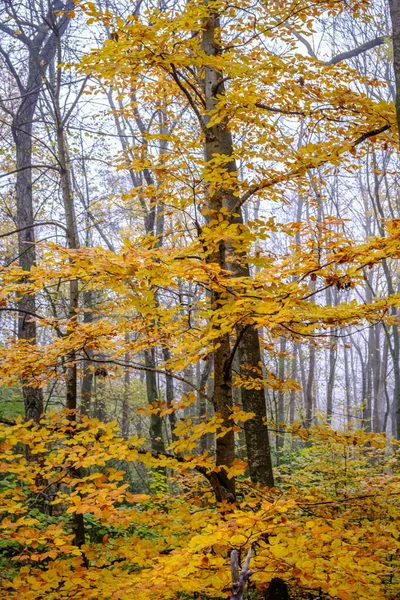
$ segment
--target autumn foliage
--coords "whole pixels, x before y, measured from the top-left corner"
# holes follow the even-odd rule
[[[238,485],[238,501],[233,505],[217,505],[204,477],[196,472],[197,461],[189,451],[178,460],[171,455],[158,459],[143,448],[144,439],[121,439],[114,423],[106,424],[84,417],[72,421],[69,413],[49,415],[39,426],[20,421],[16,425],[2,428],[2,461],[3,489],[1,494],[2,534],[12,558],[2,583],[4,596],[11,599],[68,598],[174,598],[182,595],[206,597],[226,597],[231,587],[229,558],[231,549],[239,549],[243,556],[249,547],[253,548],[251,588],[261,592],[275,576],[291,583],[292,589],[314,590],[327,597],[350,598],[396,598],[399,592],[399,545],[398,514],[399,478],[396,454],[382,435],[350,431],[339,433],[321,426],[308,433],[297,423],[292,430],[293,439],[313,440],[313,445],[294,454],[292,463],[282,467],[279,474],[279,489],[267,490],[256,487],[243,478]],[[136,493],[132,465],[150,468],[165,466],[170,474],[168,486],[158,492]],[[71,519],[72,515],[84,515],[88,526],[88,540],[80,548],[75,545]],[[79,480],[74,474],[77,469],[84,469]]]
[[[85,91],[94,98],[112,89],[120,103],[111,112],[119,127],[121,118],[134,122],[141,135],[140,143],[111,157],[117,172],[127,171],[135,184],[129,192],[114,194],[135,216],[134,223],[120,229],[115,247],[78,244],[67,227],[67,243],[42,242],[36,246],[37,258],[28,270],[15,261],[1,268],[0,309],[23,313],[23,318],[36,323],[38,338],[10,335],[0,349],[0,384],[44,391],[57,382],[65,392],[67,409],[46,412],[39,421],[5,420],[0,429],[1,590],[9,600],[224,598],[232,592],[231,550],[239,550],[242,561],[251,547],[248,598],[265,598],[272,581],[283,581],[292,598],[394,599],[400,596],[400,478],[397,441],[365,430],[361,418],[336,431],[320,414],[297,414],[289,426],[266,417],[264,389],[286,394],[301,387],[296,373],[281,378],[261,361],[262,352],[274,354],[278,338],[319,347],[334,330],[380,323],[388,330],[398,324],[399,294],[396,289],[358,297],[372,270],[393,265],[400,255],[400,219],[380,219],[380,231],[362,240],[352,235],[343,217],[324,213],[324,194],[330,176],[355,174],[369,152],[396,154],[398,143],[394,105],[360,91],[362,84],[381,91],[384,81],[361,76],[343,61],[322,61],[299,52],[298,36],[311,36],[319,19],[347,14],[368,21],[367,2],[338,3],[334,0],[256,3],[195,0],[170,7],[148,7],[123,19],[100,3],[78,3],[68,17],[107,31],[107,40],[79,61],[57,66],[94,79]],[[140,436],[121,435],[117,423],[88,417],[83,396],[79,398],[77,382],[89,373],[120,381],[128,370],[173,380],[187,387],[172,398],[153,396],[147,378],[147,402],[135,407],[151,431]],[[294,198],[307,199],[307,216],[294,221],[269,213],[246,218],[243,210],[251,203],[289,206]],[[185,369],[203,364],[212,365],[201,387],[188,380]],[[270,441],[277,435],[286,437],[272,473]],[[20,309],[25,298],[44,298],[34,312]],[[329,306],[323,293],[335,289],[340,301]],[[190,406],[203,402],[199,415],[190,415]],[[203,446],[205,436],[212,436],[213,448]],[[256,411],[261,396],[264,413]]]

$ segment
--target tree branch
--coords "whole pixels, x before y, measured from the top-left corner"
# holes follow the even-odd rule
[[[137,370],[148,371],[154,372],[166,376],[170,376],[177,380],[182,382],[188,385],[196,391],[200,395],[205,398],[209,400],[209,396],[203,391],[196,386],[188,380],[169,371],[164,370],[154,367],[150,367],[137,363],[126,362],[110,359],[96,359],[92,357],[87,356],[87,360],[103,364],[114,364],[121,367],[130,368]],[[84,350],[84,351],[86,355],[86,351]]]
[[[380,45],[384,44],[385,40],[385,36],[379,36],[353,49],[339,54],[333,57],[328,61],[323,62],[328,66],[337,64],[343,61],[357,56],[371,49]]]
[[[307,169],[315,168],[315,165],[311,164],[309,165],[304,165],[300,168],[298,168],[284,176],[280,176],[267,180],[261,181],[261,182],[250,187],[237,201],[232,209],[231,213],[237,213],[245,202],[255,194],[261,191],[272,187],[278,183],[281,183],[297,177],[304,172],[304,169],[309,170]],[[352,143],[351,147],[355,147],[369,138],[376,136],[390,129],[391,125],[387,124],[378,129],[367,132],[363,134]],[[337,148],[336,153],[332,152],[327,159],[321,162],[318,167],[330,162],[330,161],[333,156],[337,157]]]
[[[68,232],[67,228],[62,224],[55,221],[42,221],[44,222],[39,222],[31,224],[27,226],[11,231],[0,235],[0,239],[3,238],[7,237],[28,229],[31,228],[44,225],[53,225],[61,228],[66,232]]]
[[[12,171],[10,171],[0,175],[0,179],[17,173],[28,169],[33,169],[40,168],[49,169],[57,171],[59,171],[59,168],[52,165],[40,164],[36,165],[31,165],[19,168]]]
[[[305,116],[306,113],[302,112],[304,111],[287,110],[265,105],[262,103],[255,103],[256,107],[270,112],[287,115],[294,115]]]

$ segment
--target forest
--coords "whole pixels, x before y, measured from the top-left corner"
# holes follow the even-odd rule
[[[0,597],[9,600],[396,600],[400,591],[400,0],[0,0]]]

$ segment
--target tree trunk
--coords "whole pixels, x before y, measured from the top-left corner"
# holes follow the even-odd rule
[[[60,169],[61,188],[66,221],[67,239],[68,249],[76,249],[79,247],[79,243],[77,231],[72,189],[69,166],[69,161],[66,146],[64,124],[61,114],[59,103],[59,97],[60,87],[58,87],[54,96],[54,104],[56,116],[57,128],[57,140],[58,158]],[[66,387],[67,392],[66,394],[67,408],[71,410],[76,410],[77,406],[77,372],[76,355],[73,350],[66,358],[67,362]],[[79,295],[78,280],[74,279],[69,282],[69,321],[68,332],[71,336],[75,327],[78,314],[79,304]]]
[[[399,132],[400,132],[400,0],[389,0],[389,4],[392,24],[392,33],[393,55],[393,64],[395,77],[396,95],[396,113]]]
[[[316,350],[314,345],[311,344],[309,347],[309,369],[306,386],[305,403],[305,425],[307,428],[311,427],[312,422],[313,418],[314,402],[314,383]]]
[[[93,358],[93,351],[90,349],[86,351],[88,358],[83,361],[83,373],[81,385],[81,405],[80,407],[81,413],[89,416],[91,413],[92,395],[93,385],[93,370],[92,366],[93,364],[89,358]],[[93,306],[94,302],[93,297],[93,292],[90,290],[85,290],[82,295],[82,301],[84,309],[83,318],[83,322],[88,324],[93,322]]]
[[[346,408],[346,424],[349,429],[352,425],[352,416],[351,409],[352,411],[351,402],[351,384],[349,364],[348,349],[345,344],[343,347],[344,365],[345,376],[345,380]]]
[[[149,404],[159,404],[158,388],[155,370],[155,350],[153,348],[144,352],[145,360],[145,367],[150,370],[146,370],[146,381],[147,399]],[[152,414],[150,420],[150,435],[151,449],[155,452],[165,452],[162,429],[162,419],[159,414]]]
[[[250,475],[253,482],[274,486],[268,432],[265,422],[266,416],[264,389],[242,389],[241,395],[244,412],[255,412],[255,418],[245,423],[245,435]],[[221,344],[216,350],[214,356],[214,376],[219,385],[214,388],[214,404],[216,412],[220,412],[219,408],[222,404],[230,410],[232,405],[231,368],[228,373],[226,368],[230,359],[229,336],[225,334],[218,340],[216,345]],[[260,369],[261,355],[258,333],[254,327],[244,328],[238,327],[236,333],[240,340],[238,347],[238,358],[241,366],[252,366],[255,373]],[[205,130],[205,157],[207,162],[213,159],[214,155],[233,156],[232,135],[223,121]],[[211,67],[206,67],[203,86],[207,112],[216,109],[217,101],[215,95],[217,89],[220,94],[224,93],[223,75]],[[213,12],[207,19],[203,30],[202,41],[202,48],[207,55],[214,56],[218,54],[219,48],[215,32],[220,26],[218,15]],[[217,190],[209,200],[209,208],[216,214],[224,207],[231,211],[236,202],[236,198],[231,190]],[[248,266],[242,261],[238,260],[228,264],[236,275],[249,276]],[[233,458],[234,452],[234,439],[233,431],[223,443],[225,447],[222,454],[226,453]],[[221,266],[226,269],[226,250],[221,240],[219,255],[211,258]],[[236,161],[232,158],[225,166],[227,173],[237,173]],[[217,443],[217,457],[219,453],[218,447],[225,438],[218,438]],[[236,221],[242,222],[241,213]],[[214,297],[211,302],[215,303],[219,299]],[[227,445],[232,446],[228,452]],[[205,124],[207,127],[208,116]]]
[[[297,375],[297,361],[298,351],[297,344],[295,341],[293,344],[291,363],[291,378],[296,381]],[[289,422],[291,426],[294,423],[295,415],[296,389],[295,391],[294,389],[290,391],[289,406]]]
[[[390,9],[392,24],[393,62],[396,86],[396,111],[399,134],[400,136],[400,0],[389,0]],[[396,437],[400,440],[400,351],[399,328],[395,323],[392,327],[393,339],[392,351],[394,380],[394,391],[393,398],[396,426]],[[396,312],[394,308],[392,312]],[[387,290],[391,293],[390,289]]]
[[[74,6],[74,0],[66,0],[66,2],[48,3],[48,13],[41,23],[31,24],[37,32],[32,39],[21,37],[28,53],[26,82],[24,85],[12,64],[8,65],[20,90],[21,102],[12,120],[11,128],[16,150],[16,184],[15,191],[17,210],[17,220],[20,267],[29,272],[36,263],[32,182],[32,128],[38,100],[47,67],[54,58],[57,47],[57,41],[67,28],[69,21],[68,15]],[[32,344],[36,344],[36,324],[35,320],[36,304],[34,295],[25,295],[18,302],[19,317],[18,330],[19,339]],[[26,418],[38,422],[43,411],[43,397],[42,390],[23,383],[23,393]],[[18,29],[18,21],[16,15],[14,24]],[[61,15],[57,21],[55,16],[56,11]],[[47,27],[49,19],[52,23],[52,28]]]
[[[174,381],[172,376],[167,369],[165,378],[166,392],[166,401],[168,409],[173,408],[174,392]],[[171,433],[172,442],[177,439],[174,431],[176,424],[177,419],[175,410],[169,414],[169,422]],[[163,359],[166,363],[170,358],[170,352],[168,348],[164,347],[162,351],[163,353]]]
[[[276,439],[277,441],[277,448],[278,450],[282,448],[284,443],[284,433],[283,426],[285,422],[285,410],[284,399],[285,395],[282,389],[279,389],[277,403],[278,401],[278,410],[277,427],[278,431]],[[285,358],[283,354],[286,350],[287,338],[281,336],[280,342],[280,346],[279,350],[280,354],[278,360],[278,377],[279,381],[283,384],[285,376]]]
[[[32,137],[31,139],[33,117],[35,112],[38,97],[38,93],[29,93],[27,88],[26,95],[12,121],[12,131],[16,149],[16,199],[17,211],[16,220],[19,231],[18,235],[19,251],[19,264],[23,270],[29,272],[34,267],[36,260],[32,184]],[[26,294],[18,302],[19,317],[18,322],[18,336],[20,340],[36,344],[37,331],[35,318],[36,308],[35,296]],[[41,389],[23,384],[23,392],[26,420],[33,419],[37,424],[43,411],[43,394]],[[39,85],[38,77],[33,80]]]

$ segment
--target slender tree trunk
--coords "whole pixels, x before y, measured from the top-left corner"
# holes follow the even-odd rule
[[[351,394],[351,384],[349,364],[348,349],[345,344],[343,347],[344,364],[345,378],[345,385],[346,407],[346,424],[349,429],[352,425],[352,417]]]
[[[293,344],[291,363],[291,377],[293,380],[297,380],[297,373],[298,351],[297,344],[295,341]],[[294,422],[295,418],[296,390],[294,389],[290,391],[289,404],[289,422],[291,426]]]
[[[278,392],[277,405],[278,403],[278,412],[277,427],[278,431],[277,438],[277,446],[278,450],[282,448],[284,443],[284,435],[283,431],[282,426],[285,422],[285,407],[284,403],[285,395],[282,389],[279,389]],[[282,355],[286,352],[287,338],[281,336],[280,342],[278,364],[278,377],[279,381],[283,384],[285,377],[285,357]]]
[[[93,370],[92,366],[93,364],[89,358],[93,358],[93,351],[88,348],[87,353],[88,358],[83,361],[83,373],[81,385],[81,414],[90,415],[91,411],[93,383]],[[93,303],[94,305],[93,292],[90,290],[85,290],[82,295],[82,302],[84,310],[83,317],[83,322],[89,324],[93,322]]]
[[[400,136],[400,0],[389,0],[390,9],[392,24],[393,62],[396,87],[396,111],[399,134]],[[397,324],[392,325],[393,338],[392,351],[394,383],[394,389],[393,400],[396,428],[396,437],[400,440],[400,348],[399,329]],[[396,313],[395,308],[391,312]],[[387,290],[391,293],[390,289]]]
[[[67,238],[67,242],[69,249],[77,249],[79,245],[76,223],[68,156],[66,146],[65,132],[60,110],[58,93],[54,97],[57,123],[57,143],[62,195],[66,220]],[[76,356],[73,350],[66,358],[67,362],[66,393],[67,408],[73,410],[77,409],[77,371]],[[78,279],[69,281],[69,318],[70,324],[68,328],[68,334],[73,333],[78,315],[79,303],[79,296]]]
[[[381,432],[382,430],[383,417],[381,403],[381,384],[380,380],[381,374],[380,341],[380,324],[378,324],[373,327],[373,356],[371,357],[372,361],[373,395],[373,431],[377,433]]]
[[[316,351],[315,346],[311,344],[309,347],[309,368],[306,386],[305,403],[305,426],[310,427],[312,423],[313,418],[314,404],[314,385],[315,367]]]
[[[335,370],[337,358],[337,351],[336,330],[332,330],[329,343],[329,348],[328,357],[329,355],[327,390],[327,395],[326,410],[327,422],[330,424],[332,420],[333,403],[333,399],[335,378]],[[326,298],[328,306],[332,306],[332,291],[329,287],[326,292]],[[335,298],[333,303],[336,305]]]
[[[363,421],[364,429],[369,432],[372,430],[372,424],[371,420],[372,414],[372,404],[373,388],[372,369],[372,365],[371,354],[373,354],[373,331],[372,326],[369,331],[368,343],[367,348],[367,353],[368,357],[366,363],[366,387],[365,400],[363,406]]]
[[[200,376],[198,379],[198,386],[201,391],[206,390],[209,382],[212,369],[212,359],[213,358],[209,357],[204,366]],[[199,419],[208,418],[209,416],[209,404],[204,396],[199,395]],[[199,449],[200,455],[209,448],[208,438],[210,434],[205,434],[200,438],[199,443]]]
[[[330,424],[332,420],[333,404],[333,399],[335,376],[335,369],[337,357],[337,343],[333,334],[330,339],[329,352],[329,360],[327,390],[327,406],[326,410],[327,420]],[[334,335],[335,331],[332,332]]]
[[[166,401],[168,409],[173,408],[174,392],[174,381],[172,376],[169,371],[166,371],[165,383],[166,387]],[[171,433],[172,442],[177,439],[174,432],[176,424],[177,419],[175,410],[169,414],[169,422]],[[166,363],[170,358],[170,352],[168,348],[164,347],[162,351],[163,353],[163,359]]]
[[[131,377],[130,370],[126,367],[124,374],[124,386],[122,407],[121,424],[121,432],[124,439],[128,439],[129,435],[130,427],[129,401],[130,397],[130,381]],[[127,352],[125,355],[125,361],[128,365],[130,358],[130,354]],[[125,341],[128,345],[129,341],[129,334],[125,334]]]

